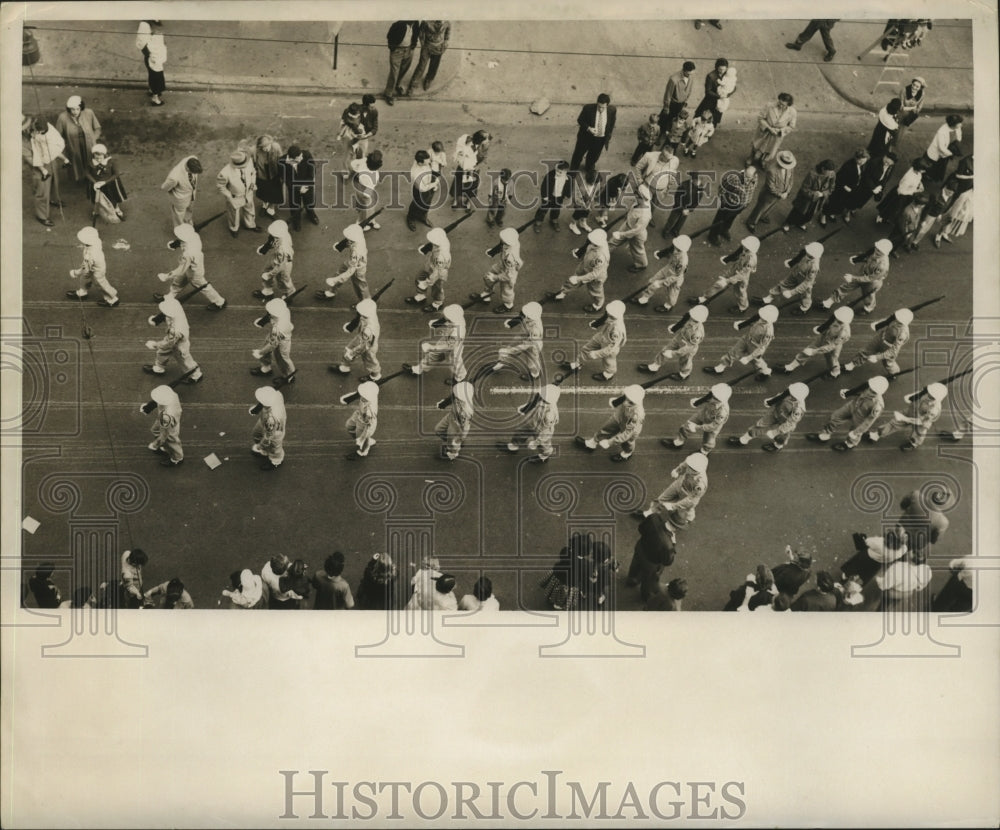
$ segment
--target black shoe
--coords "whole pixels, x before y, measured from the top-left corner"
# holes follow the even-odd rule
[[[317,225],[321,224],[318,217],[314,212],[308,215],[309,220],[312,224]]]
[[[660,443],[664,446],[672,450],[679,450],[683,448],[683,444],[679,445],[679,446],[675,444],[673,439],[664,439],[660,439]]]
[[[740,443],[739,436],[729,436],[727,439],[727,444],[734,446],[746,446]]]
[[[589,304],[582,307],[582,310],[589,313],[595,313],[601,311],[603,307],[599,308],[595,307],[593,304]]]
[[[166,372],[156,372],[151,364],[147,364],[142,366],[142,370],[146,373],[158,377],[163,376]]]
[[[255,225],[255,226],[247,228],[246,229],[251,232],[256,233],[261,233],[262,229],[259,227]]]
[[[278,467],[268,460],[265,460],[259,467],[260,470],[265,471],[275,471]]]
[[[672,380],[680,382],[684,382],[687,378],[683,376],[676,372],[670,373],[667,377]]]
[[[255,290],[252,292],[252,296],[258,299],[266,301],[274,298],[275,294],[266,294],[259,290]]]
[[[781,447],[778,446],[772,442],[770,442],[763,445],[762,449],[767,452],[772,453],[780,451]]]
[[[203,374],[196,378],[194,377],[189,377],[185,378],[183,382],[188,385],[194,385],[200,383],[204,378]]]
[[[625,456],[619,453],[612,456],[610,460],[613,462],[627,462],[631,456]]]
[[[649,266],[644,266],[630,265],[627,269],[628,272],[633,273],[638,273],[644,271]]]
[[[603,373],[598,372],[592,374],[592,379],[599,382],[606,383],[612,380],[614,376],[610,377],[606,377]]]
[[[232,238],[238,238],[238,231],[235,231],[229,228],[229,232]]]
[[[845,452],[854,448],[848,446],[845,442],[839,442],[835,444],[834,443],[833,447],[834,451]]]
[[[182,464],[184,459],[181,459],[175,462],[170,460],[169,458],[165,458],[160,461],[160,465],[166,467],[176,467]]]
[[[412,220],[408,219],[406,221],[408,229],[411,231],[416,231],[416,225],[414,224]]]
[[[266,377],[271,375],[271,372],[264,372],[261,368],[257,367],[253,367],[249,370],[250,374],[256,377]]]
[[[507,314],[512,313],[513,307],[508,307],[502,304],[499,304],[492,309],[493,314]]]
[[[802,310],[800,306],[795,306],[790,312],[791,315],[796,316],[804,316],[808,313]]]
[[[224,309],[227,305],[227,301],[223,299],[223,302],[220,306],[214,303],[210,303],[206,305],[207,310],[214,312],[218,312]]]
[[[702,368],[704,372],[713,375],[719,375],[723,373],[718,371],[713,367],[709,367],[707,366]]]
[[[377,376],[371,375],[366,375],[362,376],[359,380],[360,383],[369,382],[378,382],[382,377],[381,373]]]
[[[801,45],[797,44],[793,42],[787,42],[785,45],[786,48],[797,51],[801,51]]]
[[[116,300],[112,303],[102,298],[103,299],[98,300],[97,304],[104,307],[112,308],[116,307],[120,304],[120,300]]]
[[[596,450],[586,445],[586,440],[581,436],[575,436],[575,444],[590,452],[594,452]]]
[[[53,227],[54,223],[51,220],[38,218],[37,220],[43,225],[47,227]]]
[[[640,363],[637,367],[639,371],[649,374],[655,374],[655,370],[651,369],[648,363]]]

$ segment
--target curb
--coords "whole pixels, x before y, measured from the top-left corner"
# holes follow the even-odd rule
[[[832,79],[824,67],[819,67],[820,72],[832,90],[844,100],[859,109],[877,115],[880,108],[873,108],[870,102],[863,101],[848,92]],[[971,103],[957,106],[946,106],[926,107],[921,110],[921,116],[930,116],[943,117],[954,114],[966,116],[971,116],[975,110]]]

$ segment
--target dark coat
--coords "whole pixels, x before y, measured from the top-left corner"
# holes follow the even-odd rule
[[[811,576],[811,568],[801,568],[797,563],[784,563],[772,569],[775,585],[779,591],[790,597],[794,597]]]
[[[578,134],[578,138],[582,138],[591,137],[586,128],[595,126],[596,119],[597,103],[583,105],[577,120],[579,127]],[[616,107],[608,104],[606,114],[606,123],[604,141],[605,150],[609,145],[616,121]]]
[[[408,45],[411,49],[415,47],[417,42],[419,29],[419,21],[415,20],[395,21],[390,27],[387,33],[387,40],[388,48],[392,49]],[[402,43],[405,34],[407,25],[411,27],[411,36],[409,44]]]
[[[546,175],[542,181],[541,188],[541,198],[543,202],[548,202],[554,199],[563,200],[569,198],[571,190],[571,178],[568,173],[564,185],[559,193],[552,193],[555,186],[556,170],[552,169]]]
[[[857,192],[860,185],[863,173],[870,161],[860,168],[854,158],[850,158],[840,167],[836,175],[835,188],[828,201],[825,213],[831,216],[835,216],[847,210],[854,210],[853,204],[858,196]],[[850,187],[850,192],[844,189]]]

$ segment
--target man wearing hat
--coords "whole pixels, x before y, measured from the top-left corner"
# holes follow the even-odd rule
[[[676,356],[679,361],[679,371],[667,375],[670,379],[683,382],[690,374],[693,367],[693,360],[705,335],[704,324],[708,317],[708,308],[703,305],[697,305],[686,314],[686,318],[671,340],[657,355],[651,363],[639,363],[638,370],[652,374],[658,372],[662,363]]]
[[[907,426],[911,426],[909,438],[899,446],[905,452],[913,450],[922,445],[929,431],[942,413],[942,401],[947,397],[948,391],[944,384],[935,382],[928,385],[925,394],[911,399],[910,416],[894,410],[880,425],[876,425],[867,434],[868,440],[875,442]]]
[[[342,264],[336,276],[326,278],[327,289],[316,292],[316,299],[328,300],[334,298],[337,288],[350,279],[356,295],[359,300],[368,300],[371,296],[366,277],[367,271],[367,246],[363,230],[359,224],[354,223],[343,229],[343,236],[348,242],[348,257],[347,262]]]
[[[633,185],[642,184],[646,185],[649,190],[657,195],[657,204],[661,207],[665,207],[668,195],[677,188],[679,159],[675,154],[673,147],[668,144],[659,150],[654,150],[643,154],[629,172]]]
[[[104,296],[97,304],[110,308],[118,305],[119,299],[117,291],[108,281],[106,275],[106,263],[101,239],[96,227],[86,226],[76,234],[83,251],[81,267],[69,271],[70,278],[80,280],[80,286],[75,290],[66,291],[66,295],[73,299],[81,300],[87,297],[91,286],[95,282],[102,289]]]
[[[189,327],[183,307],[176,298],[166,298],[158,304],[158,311],[165,316],[166,328],[164,337],[159,341],[149,340],[144,343],[147,349],[155,350],[155,363],[143,365],[142,370],[148,374],[157,375],[166,374],[165,364],[173,356],[181,365],[185,373],[194,370],[192,375],[185,379],[186,383],[192,384],[200,382],[203,378],[203,372],[190,355]]]
[[[801,298],[799,305],[791,310],[792,315],[805,315],[812,307],[812,293],[819,270],[820,259],[824,251],[823,244],[814,241],[807,244],[797,256],[784,261],[785,266],[792,270],[781,282],[771,288],[759,302],[770,305],[779,295],[787,300],[797,297]]]
[[[381,378],[381,368],[377,356],[379,346],[380,324],[377,314],[377,305],[371,298],[358,301],[355,310],[359,319],[359,324],[354,337],[346,347],[340,364],[329,368],[342,374],[350,374],[350,363],[360,357],[365,371],[364,381],[373,381]]]
[[[860,313],[870,313],[876,306],[876,296],[887,276],[889,269],[889,256],[894,245],[887,239],[879,239],[868,253],[852,256],[849,261],[853,264],[858,264],[859,259],[864,261],[861,275],[845,274],[842,283],[828,298],[821,303],[822,308],[828,310],[836,304],[842,303],[848,293],[860,286],[866,298]]]
[[[763,357],[774,337],[774,324],[779,316],[779,309],[772,305],[767,305],[760,309],[753,322],[714,367],[703,367],[706,373],[720,375],[737,361],[744,366],[753,362],[760,374],[766,377],[773,373]]]
[[[718,276],[710,288],[710,294],[722,290],[727,284],[732,287],[737,299],[737,305],[729,309],[731,313],[744,312],[749,308],[748,285],[751,276],[757,269],[757,255],[760,245],[760,240],[755,236],[751,235],[742,239],[738,250],[719,259],[725,265],[729,265],[729,272]],[[698,300],[704,303],[704,297]]]
[[[262,288],[253,292],[253,296],[259,299],[268,300],[276,297],[283,299],[295,292],[292,276],[294,257],[293,244],[287,224],[282,220],[275,220],[270,223],[267,229],[269,237],[266,243],[256,250],[261,255],[271,252],[271,262],[267,269],[261,273]]]
[[[164,467],[174,467],[180,465],[184,458],[179,432],[182,410],[178,395],[169,385],[159,385],[152,390],[150,397],[157,405],[155,412],[156,417],[151,430],[155,438],[148,446],[149,450],[167,454],[160,462]]]
[[[588,235],[588,245],[574,274],[569,276],[557,292],[550,292],[546,294],[547,299],[560,300],[564,299],[567,293],[580,285],[586,285],[592,300],[591,304],[584,307],[584,311],[595,311],[600,309],[605,302],[604,285],[607,278],[610,258],[606,232],[602,229],[594,229]]]
[[[641,513],[645,517],[655,514],[662,518],[671,530],[687,528],[696,516],[696,508],[707,490],[708,484],[707,474],[708,456],[699,451],[690,455],[670,473],[674,481]]]
[[[621,404],[615,405],[616,399],[612,398],[610,402],[613,412],[601,428],[590,438],[586,439],[578,435],[575,440],[577,445],[593,452],[599,447],[606,450],[611,448],[612,444],[619,444],[621,450],[610,459],[615,462],[623,462],[628,460],[634,452],[637,440],[642,431],[645,418],[644,401],[645,391],[640,385],[635,384],[624,387]]]
[[[290,356],[291,338],[294,327],[291,321],[290,311],[283,300],[274,298],[268,301],[265,306],[265,310],[270,317],[271,325],[265,344],[260,348],[252,351],[252,356],[261,361],[261,365],[250,369],[251,374],[258,377],[272,375],[272,364],[276,364],[278,371],[273,374],[273,384],[277,387],[294,381],[295,366]]]
[[[205,278],[204,258],[201,239],[199,235],[192,225],[184,224],[174,227],[174,234],[180,245],[181,253],[177,267],[169,272],[162,272],[157,275],[161,282],[170,281],[171,285],[167,294],[154,293],[153,297],[157,301],[161,301],[167,297],[175,298],[185,285],[189,284],[196,289],[202,289],[203,294],[209,301],[207,308],[212,311],[220,311],[227,305],[226,301]]]
[[[870,341],[852,360],[845,364],[844,370],[850,372],[865,362],[875,363],[881,360],[890,380],[901,371],[897,361],[900,351],[910,338],[909,326],[913,319],[913,312],[906,308],[897,309],[883,328],[876,328],[875,334]]]
[[[843,346],[851,337],[850,325],[855,313],[849,306],[840,306],[833,312],[833,321],[826,329],[819,332],[813,341],[782,368],[782,373],[789,374],[799,367],[806,364],[815,355],[822,354],[826,361],[828,372],[827,377],[831,379],[838,377],[841,372],[839,357]]]
[[[246,151],[239,149],[232,153],[229,162],[218,173],[216,181],[218,189],[225,199],[229,231],[232,237],[236,238],[240,229],[241,217],[244,226],[255,233],[260,231],[256,224],[255,214],[254,193],[256,189],[256,173],[253,163]]]
[[[345,456],[349,460],[367,457],[372,446],[377,443],[373,436],[377,427],[378,411],[379,385],[369,380],[360,384],[358,388],[359,397],[357,407],[346,423],[346,428],[356,444],[356,449]]]
[[[629,208],[624,221],[622,230],[613,231],[609,244],[617,246],[627,239],[633,264],[629,266],[628,271],[634,273],[644,270],[648,265],[648,261],[644,246],[648,235],[647,228],[652,218],[650,202],[651,194],[649,187],[644,184],[640,184],[637,189],[635,201]]]
[[[412,366],[408,363],[403,363],[403,369],[417,376],[436,366],[452,367],[452,380],[457,383],[466,377],[466,370],[463,359],[464,342],[466,334],[464,311],[460,305],[450,304],[443,309],[443,318],[431,321],[429,325],[433,331],[437,331],[437,338],[433,341],[425,341],[421,343],[422,359],[418,365]]]
[[[523,265],[520,254],[519,232],[514,228],[504,228],[499,233],[502,244],[499,258],[483,277],[485,289],[478,294],[470,294],[470,298],[489,302],[495,284],[500,283],[500,304],[493,308],[494,313],[506,313],[512,310],[515,299],[515,288],[520,269]]]
[[[888,390],[889,382],[884,376],[875,376],[868,381],[865,389],[853,396],[853,398],[831,414],[827,422],[819,433],[808,433],[807,439],[826,444],[837,429],[850,423],[850,429],[843,440],[834,445],[834,449],[840,451],[850,450],[857,446],[864,434],[869,431],[884,409],[883,395]]]
[[[725,383],[716,383],[706,395],[691,400],[691,405],[696,408],[695,412],[679,429],[677,437],[671,440],[661,438],[661,444],[671,449],[681,449],[685,444],[687,438],[696,436],[700,431],[702,438],[701,452],[708,455],[715,446],[718,435],[727,422],[730,415],[729,401],[732,394],[732,387]]]
[[[541,374],[541,353],[544,331],[541,319],[543,309],[539,303],[532,301],[524,305],[519,316],[504,324],[509,328],[519,322],[523,325],[525,336],[521,342],[513,346],[500,348],[497,362],[491,367],[494,372],[502,370],[505,365],[517,365],[515,358],[522,355],[527,371],[520,375],[522,381],[536,380]]]
[[[769,223],[768,214],[779,201],[787,199],[792,189],[793,177],[792,172],[796,165],[796,160],[793,154],[787,149],[779,152],[774,159],[766,164],[765,171],[765,182],[755,206],[746,221],[746,226],[752,233],[756,233],[756,225]]]
[[[729,437],[728,443],[733,446],[747,446],[753,438],[764,436],[770,439],[769,443],[764,444],[763,449],[768,452],[776,452],[782,450],[806,412],[805,401],[809,394],[809,388],[805,383],[798,382],[792,384],[753,426],[746,430],[742,435]]]
[[[64,154],[65,142],[55,127],[42,118],[33,119],[29,116],[22,116],[23,155],[32,172],[35,214],[38,221],[46,227],[52,227],[53,223],[49,217],[49,209],[52,202],[52,186],[54,178],[54,162],[60,159],[65,163],[69,163]]]
[[[765,106],[759,115],[756,132],[752,141],[751,152],[748,163],[753,163],[761,166],[772,160],[778,152],[785,136],[796,128],[797,112],[793,105],[793,98],[789,93],[781,92],[776,101]],[[795,166],[793,157],[791,166]]]
[[[592,374],[593,379],[602,382],[610,381],[615,375],[617,370],[617,356],[627,339],[623,317],[625,309],[625,304],[617,299],[608,304],[602,325],[584,346],[581,351],[583,358],[592,360],[601,359],[603,371]],[[580,366],[579,360],[568,364],[570,369],[575,370]]]
[[[460,453],[463,443],[469,432],[474,413],[474,389],[471,383],[464,381],[459,381],[454,384],[451,405],[447,415],[439,421],[435,428],[435,433],[443,443],[441,457],[451,461],[455,460]]]
[[[430,296],[431,301],[423,310],[429,313],[439,311],[444,303],[444,292],[452,262],[449,239],[443,228],[432,228],[426,234],[427,241],[432,246],[425,258],[425,265],[416,281],[417,294],[406,298],[406,302],[412,304],[421,304]]]
[[[196,199],[199,176],[203,169],[199,160],[196,156],[192,155],[184,158],[173,167],[165,180],[161,185],[161,189],[167,192],[171,198],[171,211],[173,226],[185,224],[193,224],[193,203]]]
[[[283,462],[285,455],[283,448],[287,417],[282,394],[277,389],[265,386],[255,389],[255,397],[260,407],[251,408],[252,415],[260,412],[252,433],[254,443],[251,448],[252,453],[265,459],[260,466],[260,470],[269,471],[276,469]]]
[[[656,307],[655,311],[668,312],[676,304],[688,264],[691,241],[690,237],[682,234],[674,238],[668,253],[661,260],[665,259],[665,263],[661,269],[657,271],[645,288],[633,301],[639,305],[646,305],[656,291],[662,288],[666,289],[666,298],[664,304]]]
[[[531,450],[536,450],[537,454],[530,457],[529,461],[536,463],[545,462],[554,452],[552,441],[555,427],[559,422],[558,402],[560,395],[560,388],[554,384],[546,384],[539,392],[539,400],[529,414],[527,419],[507,443],[499,443],[498,448],[514,454],[524,446]]]

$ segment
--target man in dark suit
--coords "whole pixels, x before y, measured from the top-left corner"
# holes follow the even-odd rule
[[[541,232],[543,222],[547,214],[551,226],[556,232],[560,229],[559,216],[562,205],[570,196],[571,184],[569,165],[562,159],[546,175],[542,181],[540,188],[540,205],[535,213],[533,229],[537,233]]]
[[[604,92],[598,96],[597,103],[584,105],[577,120],[579,127],[577,138],[570,165],[571,170],[576,171],[580,169],[580,163],[586,155],[586,166],[595,168],[600,155],[608,147],[614,129],[616,117],[616,108],[610,105],[610,96]]]
[[[390,53],[390,66],[384,96],[388,105],[393,105],[396,95],[406,95],[402,82],[412,63],[413,51],[417,41],[419,29],[419,21],[415,20],[395,21],[390,27],[387,33],[387,43]]]
[[[319,220],[314,208],[316,203],[315,182],[315,166],[312,154],[292,144],[285,155],[279,157],[278,164],[283,173],[288,199],[287,206],[291,212],[289,226],[295,231],[301,230],[301,216],[304,209],[310,222],[318,226]]]

